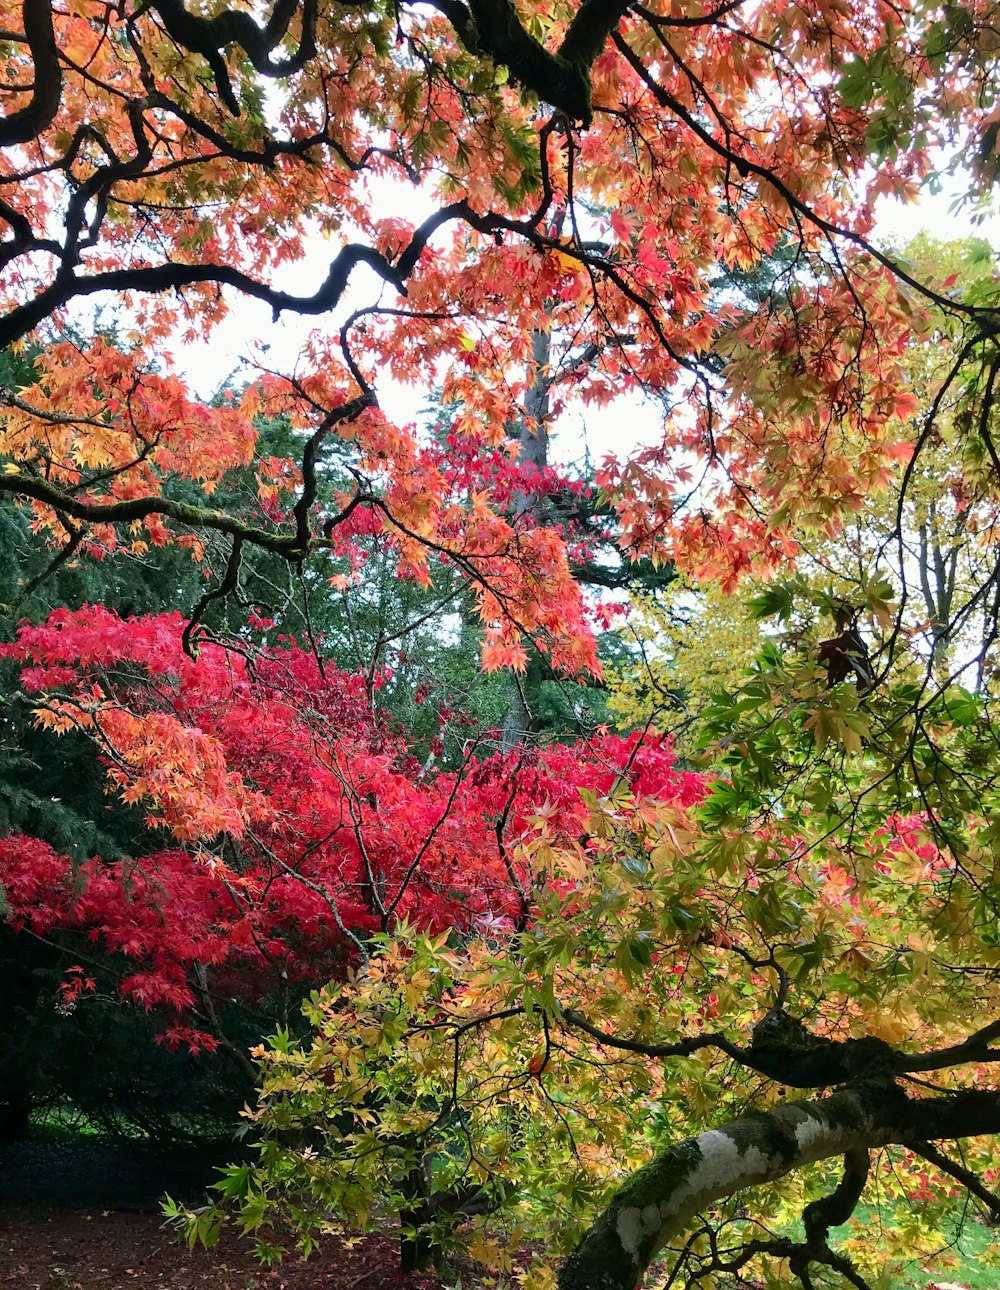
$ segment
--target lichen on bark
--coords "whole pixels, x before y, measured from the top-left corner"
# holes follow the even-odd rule
[[[655,1204],[657,1218],[655,1228],[645,1229],[650,1215],[643,1219],[643,1213],[654,1206],[653,1197],[673,1195],[682,1185],[689,1173],[698,1168],[702,1158],[695,1139],[687,1139],[659,1155],[625,1181],[615,1194],[608,1208],[564,1263],[559,1276],[559,1287],[575,1290],[615,1290],[626,1285],[634,1287],[655,1252],[653,1244],[662,1226],[658,1200]]]

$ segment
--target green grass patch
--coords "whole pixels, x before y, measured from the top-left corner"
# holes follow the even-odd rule
[[[966,1287],[970,1290],[996,1290],[1000,1283],[1000,1229],[990,1227],[982,1221],[978,1207],[971,1205],[943,1209],[938,1205],[927,1211],[900,1203],[882,1210],[872,1206],[860,1206],[851,1223],[830,1231],[831,1246],[846,1244],[852,1257],[857,1258],[874,1290],[931,1290],[935,1286]],[[886,1267],[881,1276],[870,1271],[879,1251],[884,1249]],[[858,1259],[859,1241],[863,1257]]]
[[[29,1120],[31,1137],[37,1141],[60,1143],[71,1143],[83,1138],[96,1138],[108,1136],[106,1129],[90,1121],[86,1116],[72,1108],[56,1108],[32,1112]]]

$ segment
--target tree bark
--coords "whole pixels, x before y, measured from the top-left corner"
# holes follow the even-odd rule
[[[655,1254],[680,1233],[698,1212],[740,1190],[774,1181],[799,1167],[828,1158],[918,1139],[956,1138],[1000,1131],[1000,1092],[978,1090],[945,1097],[910,1099],[896,1086],[879,1081],[839,1091],[824,1099],[783,1104],[767,1112],[750,1115],[671,1146],[626,1180],[559,1271],[558,1290],[636,1290]]]
[[[547,468],[549,439],[547,419],[550,411],[549,396],[551,377],[549,366],[551,359],[551,332],[537,331],[532,334],[532,357],[535,368],[535,378],[525,397],[525,411],[536,422],[532,431],[522,426],[518,435],[520,446],[519,461],[530,465],[539,474]],[[507,676],[507,707],[502,732],[503,750],[509,751],[526,740],[531,727],[530,696],[526,693],[527,677]],[[515,501],[515,512],[518,519],[539,507],[541,499],[527,488]]]

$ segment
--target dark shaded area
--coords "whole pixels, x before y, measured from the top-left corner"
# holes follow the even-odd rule
[[[0,1145],[29,1133],[29,1115],[42,1116],[72,1108],[76,1121],[109,1135],[161,1144],[215,1142],[232,1138],[242,1107],[254,1094],[247,1072],[223,1053],[193,1055],[183,1050],[172,1052],[156,1040],[168,1019],[156,1011],[146,1012],[114,996],[110,987],[68,1009],[62,1002],[59,989],[66,960],[65,950],[24,933],[18,934],[0,922],[0,977],[5,985],[0,1000]],[[263,1019],[236,1007],[222,1012],[227,1031],[244,1050],[261,1039]],[[115,966],[113,956],[102,956],[110,970]],[[90,948],[82,936],[80,950]]]
[[[0,1208],[29,1207],[44,1210],[72,1210],[95,1207],[123,1210],[159,1212],[159,1204],[165,1193],[195,1204],[217,1177],[220,1165],[238,1158],[243,1148],[232,1139],[196,1143],[157,1144],[107,1135],[58,1134],[42,1130],[0,1148]]]

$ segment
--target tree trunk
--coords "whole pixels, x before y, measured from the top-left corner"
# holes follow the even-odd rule
[[[432,1161],[430,1155],[426,1155],[401,1179],[401,1190],[407,1201],[407,1208],[400,1211],[399,1218],[401,1228],[412,1229],[412,1235],[400,1234],[400,1271],[405,1274],[428,1267],[433,1251],[427,1227],[431,1186]]]
[[[428,1269],[434,1260],[435,1250],[425,1229],[417,1227],[413,1236],[400,1236],[400,1255],[399,1264],[400,1272],[404,1275]],[[413,1221],[416,1216],[402,1214],[401,1221]]]
[[[532,359],[535,366],[534,380],[525,398],[525,411],[536,422],[533,430],[522,427],[518,436],[520,444],[519,462],[529,464],[540,473],[548,464],[549,438],[547,420],[549,412],[551,333],[537,330],[532,336]],[[506,684],[507,708],[503,724],[503,747],[506,752],[524,742],[531,728],[530,696],[527,692],[526,678],[508,675]],[[528,488],[515,499],[516,518],[538,509],[540,498]]]

